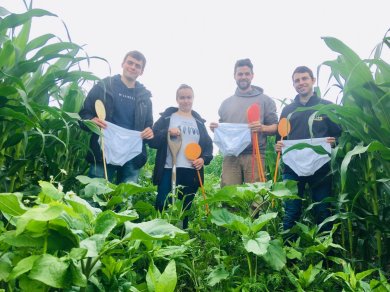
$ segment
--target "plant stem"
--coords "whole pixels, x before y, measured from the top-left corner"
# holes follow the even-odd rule
[[[250,257],[248,253],[246,254],[247,258],[248,265],[250,277],[252,280],[253,273],[251,263]]]
[[[376,175],[375,171],[372,171],[372,159],[371,155],[368,155],[368,163],[367,167],[369,171],[369,180],[372,185],[372,194],[371,198],[372,202],[372,207],[374,215],[378,218],[379,218],[379,209],[378,196],[378,192],[376,184]],[[380,230],[376,227],[375,230],[375,235],[377,246],[377,251],[378,263],[380,267],[381,265],[382,249],[382,245],[381,241],[382,235]]]

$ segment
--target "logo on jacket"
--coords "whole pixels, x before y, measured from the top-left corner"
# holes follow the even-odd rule
[[[313,120],[316,121],[322,121],[325,119],[321,116],[315,116]]]

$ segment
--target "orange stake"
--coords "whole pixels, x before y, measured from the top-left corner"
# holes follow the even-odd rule
[[[188,160],[193,161],[200,157],[201,151],[201,147],[196,143],[191,143],[187,145],[184,152],[186,157]],[[206,197],[205,192],[201,178],[199,170],[195,170],[197,171],[198,178],[200,185],[202,194],[205,201],[206,201],[207,198]],[[209,207],[207,203],[205,205],[206,209],[206,213],[208,216],[209,212]]]
[[[264,182],[266,181],[262,164],[261,154],[259,148],[258,136],[256,132],[252,133],[252,147],[254,147],[255,151],[255,156],[257,164],[259,175],[260,181]],[[247,118],[249,123],[255,122],[259,121],[260,117],[260,108],[258,104],[254,102],[247,110]]]
[[[281,141],[283,141],[283,138],[287,136],[290,131],[291,127],[289,122],[286,118],[282,118],[279,123],[278,126],[278,132],[281,137]],[[274,180],[274,184],[276,182],[279,164],[280,158],[280,152],[278,152],[277,158],[275,166]]]

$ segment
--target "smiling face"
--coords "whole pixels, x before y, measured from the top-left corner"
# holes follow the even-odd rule
[[[176,100],[178,104],[179,110],[179,111],[187,113],[191,112],[194,96],[193,90],[190,88],[183,88],[178,90]]]
[[[306,73],[295,73],[293,76],[293,85],[295,89],[301,98],[307,98],[311,97],[313,93],[313,89],[316,79],[311,77],[308,72],[304,72]]]
[[[234,78],[238,87],[241,91],[245,91],[249,89],[250,89],[251,82],[253,78],[254,75],[251,69],[247,66],[243,66],[241,67],[237,67],[234,76]]]
[[[122,77],[126,79],[129,82],[135,82],[138,77],[143,74],[143,65],[144,65],[142,61],[136,59],[129,55],[124,61],[122,64],[123,74],[122,72]]]

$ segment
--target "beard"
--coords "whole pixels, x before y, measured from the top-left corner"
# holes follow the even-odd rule
[[[251,82],[247,80],[240,80],[242,81],[237,81],[236,83],[239,89],[243,91],[248,89],[251,85]]]

